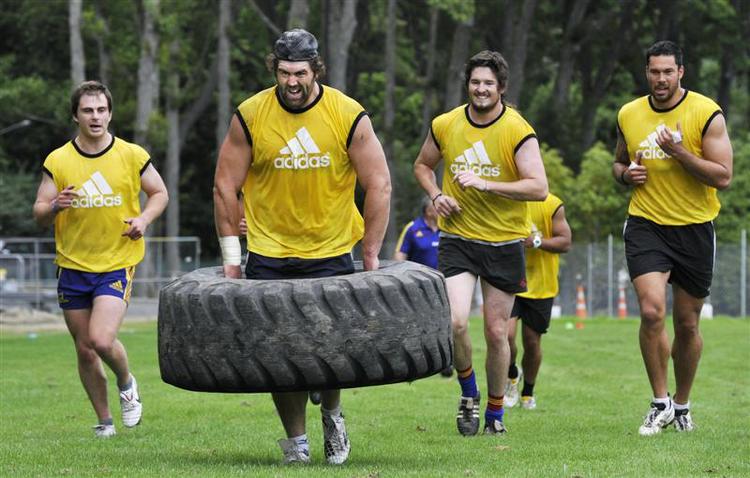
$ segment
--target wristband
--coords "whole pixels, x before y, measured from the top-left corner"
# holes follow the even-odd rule
[[[434,207],[435,200],[441,196],[443,195],[441,191],[440,193],[436,194],[431,200]]]
[[[532,241],[532,244],[533,248],[538,249],[542,244],[542,239],[540,235],[535,235]]]
[[[239,238],[238,236],[224,236],[219,239],[223,262],[223,265],[240,265],[242,253]]]
[[[58,204],[56,199],[52,201],[51,211],[53,215],[55,215],[59,212],[60,208]]]

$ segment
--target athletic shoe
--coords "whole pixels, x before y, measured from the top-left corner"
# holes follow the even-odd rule
[[[518,387],[522,379],[523,373],[519,368],[519,375],[514,379],[508,378],[506,384],[504,396],[503,404],[505,408],[511,408],[516,406],[519,402],[520,395]]]
[[[321,402],[322,397],[321,396],[321,392],[319,391],[310,391],[309,394],[309,398],[310,402],[314,405],[319,405]]]
[[[490,422],[486,423],[483,434],[488,435],[502,435],[507,433],[507,430],[504,425],[503,421],[494,419]]]
[[[674,421],[675,430],[679,432],[690,432],[694,430],[695,426],[692,420],[689,410],[687,410],[683,413],[675,412]]]
[[[537,404],[534,396],[522,396],[521,399],[521,408],[529,410],[532,410],[536,408]]]
[[[309,449],[299,446],[294,439],[277,440],[284,454],[283,463],[286,464],[306,464],[310,463]]]
[[[671,403],[668,405],[658,404],[652,402],[650,410],[639,429],[639,434],[642,436],[651,436],[660,433],[663,428],[665,428],[672,423],[675,417],[675,413],[674,408]]]
[[[100,424],[92,427],[97,438],[109,438],[115,435],[116,431],[114,425],[108,425]]]
[[[336,416],[330,416],[323,414],[322,417],[324,436],[324,452],[328,463],[336,465],[343,464],[347,459],[349,455],[351,447],[346,431],[344,418],[343,414]]]
[[[120,391],[120,401],[123,425],[127,427],[134,427],[140,423],[142,415],[142,406],[138,390],[138,386],[135,378],[131,373],[132,384],[131,388],[125,391]]]
[[[478,394],[476,398],[468,397],[461,397],[458,412],[456,418],[457,428],[460,434],[466,436],[472,436],[478,434],[480,422],[479,416],[480,402],[480,397]]]

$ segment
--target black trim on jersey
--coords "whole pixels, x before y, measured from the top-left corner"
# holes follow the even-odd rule
[[[469,111],[470,104],[467,104],[464,110],[467,121],[473,126],[477,128],[486,128],[492,125],[500,119],[503,115],[507,109],[506,105],[502,104],[503,107],[499,115],[494,119],[488,123],[484,124],[480,124],[476,123],[470,118]]]
[[[346,142],[346,148],[348,149],[350,145],[353,138],[354,132],[360,120],[364,117],[370,115],[365,111],[361,111],[357,116],[353,122],[353,123],[349,131]]]
[[[526,136],[518,143],[514,149],[514,155],[515,155],[523,144],[528,140],[532,138],[537,138],[536,134],[532,133],[531,133]]]
[[[438,142],[433,129],[432,124],[430,126],[430,133],[435,144],[439,151],[440,147],[440,146],[439,142]]]
[[[649,105],[654,112],[661,113],[665,113],[673,110],[676,108],[687,98],[689,91],[688,89],[685,89],[685,92],[680,100],[673,106],[669,108],[665,109],[660,109],[656,108],[652,102],[652,96],[648,94],[648,101]]]
[[[324,88],[322,84],[315,82],[319,85],[320,92],[316,99],[312,103],[307,106],[300,109],[293,109],[287,106],[283,101],[280,96],[278,84],[275,88],[275,95],[280,106],[286,111],[293,114],[300,114],[305,112],[309,110],[315,106],[322,98],[324,93]]]
[[[153,161],[149,158],[142,168],[141,169],[139,173],[139,176],[142,176],[146,169],[152,162]]]
[[[252,138],[250,132],[247,127],[247,125],[244,120],[239,110],[237,110],[239,109],[235,110],[235,115],[236,115],[243,130],[247,141],[250,146],[254,145],[253,144]]]
[[[709,118],[703,128],[701,133],[701,137],[704,137],[712,121],[717,115],[722,115],[723,117],[723,111],[719,109],[714,112]]]
[[[553,212],[551,216],[551,218],[554,218],[555,214],[557,213],[560,208],[564,206],[564,203],[561,203]]]
[[[51,179],[54,179],[54,177],[50,170],[43,166],[42,167],[42,173],[46,173]]]
[[[101,151],[97,153],[87,153],[81,150],[77,144],[75,139],[70,141],[74,147],[79,154],[87,158],[96,158],[101,156],[107,153],[113,146],[115,142],[115,136],[110,133],[112,137],[110,144]]]

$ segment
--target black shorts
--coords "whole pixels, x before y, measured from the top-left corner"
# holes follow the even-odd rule
[[[274,258],[248,252],[246,267],[246,278],[260,280],[316,278],[350,274],[354,273],[354,266],[351,254],[348,253],[333,257],[318,259],[286,258]]]
[[[551,314],[554,298],[537,299],[533,299],[516,296],[511,315],[512,318],[520,317],[522,323],[530,328],[539,334],[543,334],[547,332],[550,324]]]
[[[712,222],[679,226],[663,226],[638,216],[631,216],[627,219],[623,232],[627,264],[631,280],[646,273],[671,271],[669,282],[676,284],[694,297],[703,298],[709,295],[712,280],[715,257],[715,234]]]
[[[438,248],[438,269],[447,278],[466,272],[470,273],[481,278],[494,287],[512,294],[526,292],[525,258],[523,242],[516,242],[498,246],[481,244],[451,237],[441,237]]]

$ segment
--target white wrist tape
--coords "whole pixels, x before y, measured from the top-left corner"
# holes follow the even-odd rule
[[[219,238],[223,261],[223,265],[240,265],[242,254],[240,242],[238,236],[225,236]]]

